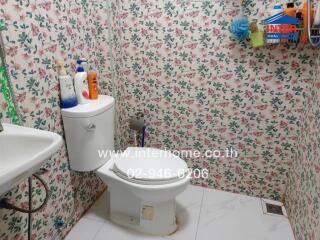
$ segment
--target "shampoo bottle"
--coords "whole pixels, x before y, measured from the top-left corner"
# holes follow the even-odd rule
[[[81,62],[81,64],[83,67],[85,72],[88,73],[89,69],[88,66],[88,62],[86,58],[81,58],[77,61],[80,62]]]
[[[89,89],[89,98],[93,100],[98,99],[98,88],[97,73],[91,70],[91,71],[88,72],[88,77],[87,77]]]
[[[73,80],[70,75],[67,74],[63,62],[59,62],[58,65],[59,78],[61,95],[61,107],[64,108],[70,108],[75,106],[78,104],[77,99],[74,88],[73,84]]]
[[[295,7],[294,2],[290,2],[286,4],[288,5],[287,6],[284,10],[284,13],[289,16],[293,17],[297,17],[296,16],[297,9]],[[290,40],[288,41],[287,39],[283,39],[283,40],[280,41],[283,42],[293,42]]]
[[[89,102],[88,100],[89,98],[89,93],[87,79],[87,71],[86,73],[82,65],[82,60],[78,60],[77,62],[78,66],[77,68],[77,72],[75,75],[75,80],[74,78],[75,84],[75,88],[76,94],[79,104],[85,104]]]

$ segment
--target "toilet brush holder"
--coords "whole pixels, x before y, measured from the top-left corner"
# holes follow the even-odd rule
[[[144,114],[141,112],[137,112],[134,117],[132,117],[129,121],[129,128],[134,131],[134,145],[137,146],[138,146],[137,141],[140,142],[140,146],[143,147],[144,147],[145,141],[145,132],[146,128],[144,118]],[[139,140],[139,141],[137,140],[138,138]],[[138,135],[139,137],[136,136]]]

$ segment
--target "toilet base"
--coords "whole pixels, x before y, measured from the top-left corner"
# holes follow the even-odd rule
[[[115,173],[112,169],[115,160],[112,157],[111,160],[98,169],[97,172],[100,177],[108,186],[108,210],[111,220],[119,224],[132,229],[152,235],[165,236],[177,231],[176,212],[176,206],[175,197],[186,189],[190,181],[189,177],[185,177],[172,183],[155,185],[144,185],[133,183],[118,176]]]
[[[109,211],[111,220],[116,223],[123,226],[142,232],[149,234],[163,236],[169,235],[177,230],[176,215],[175,217],[176,207],[175,199],[170,200],[163,202],[156,202],[144,201],[140,199],[133,194],[128,191],[119,191],[119,188],[112,192],[112,188],[113,187],[109,186],[109,194],[110,198],[109,205]]]

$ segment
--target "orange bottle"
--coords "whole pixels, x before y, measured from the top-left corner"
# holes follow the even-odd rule
[[[294,17],[296,16],[296,9],[293,2],[289,3],[287,3],[287,8],[284,9],[284,13],[289,16]]]
[[[308,1],[306,0],[303,5],[302,9],[299,11],[302,13],[303,23],[303,30],[300,36],[300,42],[303,43],[308,43],[309,36],[308,35]],[[313,26],[314,13],[314,9],[311,5],[311,26]]]
[[[93,100],[98,98],[98,86],[97,77],[97,73],[89,70],[87,78],[89,91],[89,98]]]
[[[297,9],[295,7],[293,2],[289,2],[288,4],[287,2],[287,6],[284,10],[284,14],[292,17],[296,17],[296,13]],[[284,40],[281,40],[281,42],[290,42],[286,39],[282,39]]]

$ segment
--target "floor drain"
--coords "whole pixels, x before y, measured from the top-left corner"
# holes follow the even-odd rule
[[[267,214],[268,213],[280,215],[284,215],[282,208],[282,206],[272,204],[268,203],[266,203]]]

